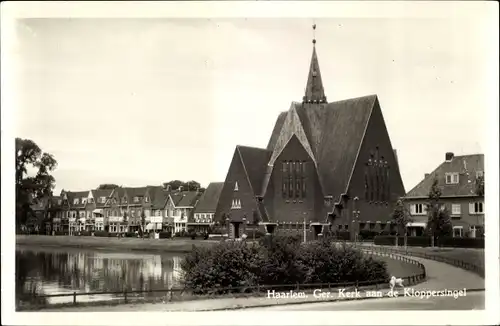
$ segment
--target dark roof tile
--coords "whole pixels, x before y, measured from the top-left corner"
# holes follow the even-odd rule
[[[222,182],[211,182],[208,186],[204,192],[199,199],[198,203],[196,204],[195,213],[215,213],[219,199],[224,183]]]
[[[484,174],[484,154],[474,154],[472,155],[455,156],[450,163],[446,161],[440,164],[438,167],[411,190],[407,193],[406,198],[418,198],[427,197],[433,182],[436,177],[441,191],[441,196],[451,197],[476,196],[475,190],[476,188],[476,172],[481,170]],[[445,177],[445,173],[451,173],[454,172],[459,172],[459,184],[446,184]]]

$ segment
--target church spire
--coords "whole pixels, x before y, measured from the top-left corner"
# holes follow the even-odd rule
[[[316,42],[315,36],[313,36],[313,52],[311,60],[307,83],[303,99],[303,103],[328,103],[325,95],[322,81],[319,66],[316,50],[315,46]],[[313,35],[316,28],[316,23],[313,26]]]

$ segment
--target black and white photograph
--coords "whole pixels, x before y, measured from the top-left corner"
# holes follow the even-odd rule
[[[493,324],[499,323],[498,103],[498,2],[461,2],[355,2],[123,2],[64,2],[2,3],[2,312],[2,324],[63,325],[174,324],[178,325]]]

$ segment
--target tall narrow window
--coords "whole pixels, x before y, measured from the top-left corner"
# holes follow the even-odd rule
[[[287,197],[292,199],[294,190],[293,181],[293,164],[292,162],[288,162],[287,170],[289,171],[288,174],[288,192]]]
[[[373,198],[373,200],[376,204],[378,201],[378,172],[377,174],[378,167],[378,163],[376,159],[373,162],[373,168],[372,166],[373,172],[372,176],[373,178],[373,189],[374,193]]]
[[[298,162],[297,167],[297,173],[298,177],[296,183],[297,181],[297,196],[298,198],[302,198],[302,187],[303,177],[304,177],[302,172],[303,170],[303,162]]]
[[[288,185],[287,167],[287,163],[285,160],[282,164],[282,192],[283,198],[286,198],[288,193],[287,189],[288,189],[287,185]]]
[[[386,170],[387,188],[387,201],[391,201],[390,178],[390,167],[388,164]]]
[[[372,178],[373,172],[373,163],[371,157],[368,161],[368,178],[369,196],[369,201],[372,202],[374,197],[373,188],[373,176]]]
[[[380,174],[379,172],[380,178],[380,202],[384,202],[385,200],[385,169],[384,158],[385,157],[381,156],[380,165]]]
[[[364,195],[365,200],[368,200],[369,195],[368,193],[369,189],[368,178],[368,163],[366,163],[365,168],[364,174],[365,182],[365,197]]]
[[[302,198],[305,198],[306,196],[306,191],[307,179],[306,168],[307,162],[303,161],[305,162],[302,162]]]
[[[295,198],[296,188],[295,182],[296,178],[296,170],[295,165],[296,167],[296,162],[291,162],[290,179],[291,182],[290,187],[291,189],[290,194],[290,198]]]

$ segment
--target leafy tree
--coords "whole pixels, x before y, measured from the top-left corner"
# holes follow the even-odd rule
[[[444,236],[452,234],[452,226],[451,222],[450,215],[447,209],[443,207],[440,201],[441,191],[438,186],[438,182],[435,178],[428,195],[429,201],[427,205],[428,221],[427,228],[427,232],[431,237],[432,246],[434,246],[434,241],[436,237]]]
[[[97,189],[100,190],[111,190],[119,187],[118,185],[114,184],[100,184]]]
[[[17,228],[26,223],[28,216],[32,211],[30,206],[34,200],[49,196],[55,186],[55,180],[51,173],[57,166],[57,162],[51,154],[42,151],[38,145],[34,141],[27,139],[16,138],[15,142],[16,170],[16,226]],[[28,174],[28,168],[37,169],[34,177]]]
[[[397,202],[393,212],[391,216],[391,223],[395,224],[397,228],[396,246],[398,242],[398,235],[402,234],[406,237],[406,228],[407,224],[413,221],[410,213],[406,207],[403,198],[399,198]]]
[[[163,183],[163,187],[166,188],[168,187],[166,186],[170,186],[170,190],[174,191],[178,190],[181,186],[184,191],[188,191],[205,190],[205,188],[201,188],[201,186],[199,182],[193,180],[185,182],[180,180],[171,180],[173,181],[165,182]]]
[[[482,197],[484,197],[484,183],[485,185],[484,175],[483,175],[476,178],[476,187],[475,191],[477,196]]]

